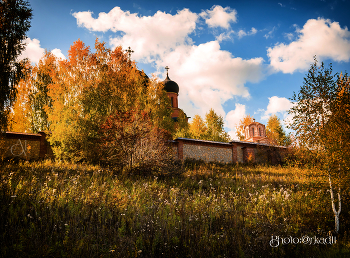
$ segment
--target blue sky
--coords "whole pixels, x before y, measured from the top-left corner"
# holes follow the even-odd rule
[[[180,85],[179,105],[190,118],[197,114],[203,116],[212,108],[225,119],[225,129],[235,138],[235,125],[248,113],[261,123],[266,123],[269,116],[275,114],[284,122],[289,118],[286,112],[292,105],[288,99],[292,97],[293,92],[298,92],[315,54],[318,60],[333,64],[333,71],[338,72],[349,71],[350,51],[350,33],[348,29],[350,21],[348,14],[350,3],[346,0],[318,0],[234,1],[205,1],[105,1],[29,0],[33,13],[32,26],[28,33],[27,48],[23,55],[38,63],[45,49],[62,58],[67,57],[67,52],[73,42],[79,39],[93,48],[96,37],[106,42],[108,47],[113,48],[120,44],[126,50],[129,46],[135,51],[132,56],[139,69],[143,69],[150,77],[154,72],[162,81],[165,77],[164,67],[169,66],[169,77]]]

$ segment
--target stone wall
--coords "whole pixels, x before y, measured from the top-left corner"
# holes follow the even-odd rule
[[[174,139],[172,147],[174,154],[179,160],[194,159],[202,160],[206,162],[238,163],[263,163],[278,164],[282,162],[284,157],[285,157],[286,147],[276,146],[270,146],[270,145],[252,142],[234,141],[228,143],[208,141],[183,138]]]
[[[213,162],[232,163],[232,147],[228,145],[228,146],[222,145],[224,146],[221,146],[217,144],[200,144],[193,142],[185,142],[183,145],[183,159],[199,159],[203,160],[207,162]]]

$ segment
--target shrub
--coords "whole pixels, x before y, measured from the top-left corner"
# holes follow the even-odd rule
[[[153,125],[147,112],[136,110],[130,110],[132,111],[118,112],[109,117],[101,127],[99,134],[100,138],[98,146],[101,164],[113,167],[116,171],[136,171],[140,172],[165,170],[172,161],[173,156],[169,145],[170,135],[168,132]]]

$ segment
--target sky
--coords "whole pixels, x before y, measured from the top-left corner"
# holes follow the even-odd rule
[[[166,75],[165,66],[169,67],[169,78],[179,84],[179,107],[191,118],[197,114],[203,117],[211,108],[224,118],[226,131],[230,134],[232,139],[237,139],[235,128],[243,117],[249,114],[258,122],[266,124],[270,116],[276,114],[287,132],[292,132],[285,127],[292,118],[287,112],[293,105],[290,99],[295,91],[296,95],[303,84],[303,79],[314,60],[314,56],[328,66],[331,62],[335,73],[350,71],[350,33],[348,27],[350,23],[348,12],[350,4],[349,0],[286,0],[266,1],[262,0],[226,1],[180,1],[161,1],[77,0],[28,0],[33,12],[33,17],[26,42],[27,46],[21,57],[28,57],[34,64],[39,61],[46,49],[60,58],[66,58],[69,48],[76,40],[80,39],[93,50],[96,38],[107,43],[107,47],[113,49],[120,44],[125,50],[130,46],[134,52],[131,57],[137,63],[137,67],[151,77],[154,73],[163,81]]]

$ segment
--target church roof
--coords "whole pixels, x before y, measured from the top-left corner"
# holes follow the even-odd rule
[[[179,87],[177,83],[171,80],[168,76],[168,74],[166,78],[163,82],[164,86],[164,89],[168,92],[173,92],[178,94],[179,92]]]
[[[167,69],[167,76],[165,80],[163,81],[164,87],[164,88],[166,91],[167,92],[179,93],[179,88],[178,84],[170,79],[168,75],[168,69],[170,68],[166,67],[165,69]]]

